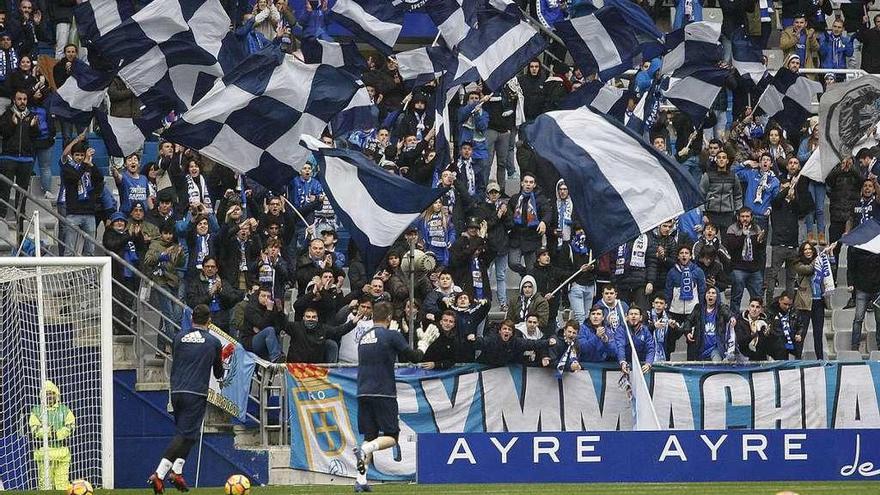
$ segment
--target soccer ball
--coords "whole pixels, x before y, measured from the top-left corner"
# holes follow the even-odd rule
[[[67,490],[67,495],[92,495],[94,491],[93,487],[89,481],[80,479],[72,482],[69,486]]]
[[[225,487],[225,495],[249,495],[251,484],[249,479],[243,475],[237,474],[229,477],[226,482]]]

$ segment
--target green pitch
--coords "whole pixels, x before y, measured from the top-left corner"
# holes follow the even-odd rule
[[[574,485],[570,484],[548,485],[449,485],[375,484],[373,493],[391,495],[429,494],[446,495],[490,494],[495,495],[590,495],[595,494],[646,495],[696,495],[709,494],[732,495],[771,495],[788,490],[802,495],[837,494],[880,494],[880,482],[775,482],[771,483],[730,483],[608,484]],[[352,487],[339,485],[329,486],[256,487],[250,491],[252,495],[332,495],[353,493]],[[152,495],[151,489],[106,490],[97,490],[98,495],[114,494],[125,495]],[[222,488],[192,489],[189,495],[216,495],[224,493]],[[166,495],[175,495],[180,492],[166,489]],[[56,492],[41,492],[47,494]]]

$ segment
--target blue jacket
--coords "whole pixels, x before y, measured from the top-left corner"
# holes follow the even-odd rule
[[[592,328],[585,324],[581,324],[577,337],[579,352],[579,358],[581,362],[598,362],[613,361],[617,355],[615,336],[620,327],[616,330],[606,325],[606,332],[610,337],[608,342],[603,342],[597,335]]]
[[[658,57],[652,60],[648,69],[646,70],[639,70],[634,79],[636,93],[641,95],[650,88],[655,74],[660,68],[662,63],[662,59]]]
[[[778,178],[771,174],[767,181],[767,186],[762,195],[762,200],[760,204],[755,203],[756,196],[758,188],[761,182],[761,173],[759,169],[754,169],[738,164],[733,167],[733,170],[739,180],[746,183],[745,192],[743,196],[743,205],[751,209],[755,215],[759,215],[766,216],[773,200],[779,192],[779,188],[780,184]]]
[[[468,104],[458,110],[458,122],[460,122],[459,135],[458,143],[471,142],[473,146],[473,157],[484,160],[488,158],[488,150],[485,138],[485,132],[487,131],[489,122],[489,113],[483,110],[474,116],[473,129],[467,128],[464,124],[468,119],[477,104]]]
[[[697,287],[693,299],[686,301],[682,300],[680,296],[680,289],[682,285],[682,274],[677,263],[667,273],[665,289],[665,295],[669,305],[667,310],[671,313],[684,314],[689,314],[697,304],[703,300],[706,290],[706,281],[705,274],[701,268],[694,262],[689,262],[689,267],[693,284]]]
[[[846,59],[853,56],[854,50],[852,38],[844,34],[840,36],[835,36],[829,32],[824,32],[819,37],[819,45],[821,68],[846,69],[847,65]]]
[[[651,332],[646,325],[640,324],[639,328],[632,334],[632,338],[635,345],[635,350],[640,362],[651,364],[654,362],[655,350],[655,344],[653,336]],[[615,332],[615,337],[616,353],[618,362],[630,362],[630,357],[631,351],[629,341],[626,334],[629,330],[629,325],[625,324],[622,328]]]

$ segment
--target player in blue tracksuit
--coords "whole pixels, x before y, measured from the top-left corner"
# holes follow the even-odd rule
[[[615,361],[617,354],[615,339],[616,329],[606,323],[602,307],[594,306],[591,310],[587,320],[580,326],[577,337],[581,362],[596,362]]]
[[[628,374],[631,351],[631,347],[626,332],[629,332],[632,338],[639,361],[643,363],[642,371],[647,373],[650,369],[655,357],[655,344],[653,336],[651,332],[643,322],[643,317],[642,310],[635,306],[633,306],[628,309],[627,319],[621,330],[615,333],[615,339],[617,358],[623,372]]]
[[[166,449],[156,470],[148,480],[155,494],[164,494],[164,478],[171,470],[170,481],[179,491],[188,491],[182,472],[185,460],[198,438],[206,409],[210,377],[211,373],[218,379],[222,378],[224,372],[221,356],[221,343],[217,338],[209,333],[210,311],[207,305],[199,304],[192,310],[192,326],[189,330],[184,327],[177,333],[172,343],[172,354],[173,362],[170,376],[171,400],[175,424],[176,434]]]
[[[412,350],[400,332],[388,329],[394,307],[388,302],[381,302],[374,305],[372,314],[374,327],[364,333],[360,338],[358,344],[358,381],[357,386],[358,414],[358,429],[364,437],[364,443],[354,448],[358,472],[355,485],[355,492],[373,491],[366,480],[366,473],[374,452],[394,447],[397,443],[399,431],[397,398],[394,366],[398,358],[403,362],[418,362],[422,360],[425,351],[437,336],[424,338],[418,343],[419,350]]]

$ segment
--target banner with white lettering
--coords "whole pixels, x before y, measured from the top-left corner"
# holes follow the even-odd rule
[[[585,370],[566,374],[558,381],[553,370],[515,366],[492,369],[473,364],[438,373],[410,367],[396,370],[400,431],[400,447],[376,453],[369,477],[380,480],[413,480],[416,472],[416,437],[428,433],[631,431],[633,422],[631,403],[619,385],[621,371],[614,366],[584,364]],[[658,364],[646,376],[662,429],[682,430],[880,428],[880,410],[878,406],[879,362],[831,363],[810,361],[806,362],[781,362],[750,366],[669,366]],[[291,440],[291,468],[354,477],[356,463],[351,449],[362,440],[357,430],[357,368],[326,369],[310,365],[289,364],[287,376]]]
[[[450,483],[547,483],[781,481],[868,480],[880,474],[874,463],[880,458],[880,430],[825,430],[723,430],[713,431],[510,433],[421,434],[418,443],[418,483],[423,484]]]

